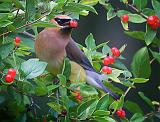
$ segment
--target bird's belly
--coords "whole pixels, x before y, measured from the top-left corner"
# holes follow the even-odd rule
[[[62,70],[63,64],[63,59],[59,59],[55,60],[56,59],[52,60],[50,63],[50,61],[46,62],[48,63],[47,68],[47,70],[55,76],[58,74],[60,74]]]
[[[71,67],[71,73],[70,78],[69,78],[71,82],[86,82],[86,71],[78,64],[76,62],[70,61]]]
[[[41,49],[37,49],[36,52],[36,54],[39,59],[48,63],[47,68],[47,70],[55,76],[60,73],[61,73],[61,72],[63,65],[64,56],[65,52],[59,53],[55,52],[54,49],[55,48],[49,49],[50,48],[46,49],[42,48]]]

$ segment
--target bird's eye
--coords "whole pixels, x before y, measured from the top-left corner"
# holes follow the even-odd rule
[[[55,18],[55,20],[59,25],[63,26],[72,19],[65,19]]]

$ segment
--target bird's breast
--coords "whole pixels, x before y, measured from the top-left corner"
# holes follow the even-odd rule
[[[63,61],[66,53],[65,48],[67,44],[68,39],[63,37],[64,36],[60,36],[60,33],[59,33],[55,30],[46,29],[39,33],[39,34],[35,42],[35,50],[36,54],[39,59],[44,61],[48,63],[47,69],[53,74],[57,74],[60,73],[61,69],[63,65]]]

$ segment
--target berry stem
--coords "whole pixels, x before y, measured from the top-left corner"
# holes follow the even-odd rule
[[[15,30],[18,30],[31,25],[39,21],[43,18],[47,16],[49,14],[44,14],[44,15],[32,22],[27,23],[23,25],[16,28]],[[4,36],[12,32],[13,31],[7,31],[7,32],[0,34],[0,38],[2,36]]]
[[[141,12],[135,7],[131,4],[127,3],[126,5],[127,5],[135,11],[142,16],[147,19],[149,17],[147,16]]]
[[[124,96],[125,98],[127,94],[128,94],[132,87],[128,87],[124,94]],[[131,84],[134,85],[134,82]]]

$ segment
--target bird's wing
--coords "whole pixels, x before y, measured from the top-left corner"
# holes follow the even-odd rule
[[[85,55],[80,49],[80,47],[79,49],[77,45],[73,40],[72,38],[66,47],[66,53],[68,58],[73,61],[77,63],[83,67],[86,71],[88,80],[88,83],[99,88],[100,88],[106,92],[107,92],[116,99],[118,99],[118,96],[110,90],[104,86],[104,83],[103,85],[102,80],[103,76],[98,72],[94,69],[89,60]]]
[[[66,53],[68,58],[73,61],[77,63],[82,66],[85,70],[87,70],[91,71],[96,72],[99,74],[100,73],[96,71],[91,64],[89,60],[85,55],[80,49],[77,45],[73,40],[72,38],[66,47]]]

